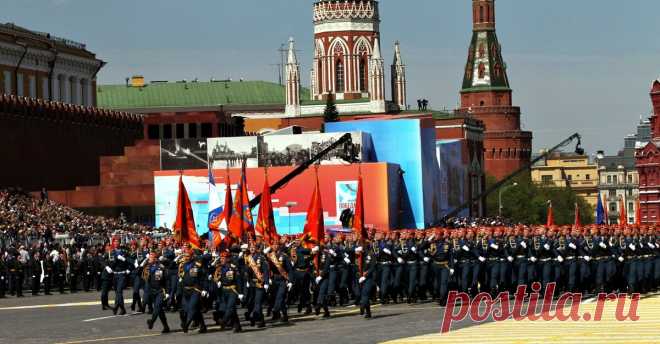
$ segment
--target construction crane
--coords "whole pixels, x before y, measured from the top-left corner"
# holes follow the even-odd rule
[[[555,151],[568,145],[572,142],[577,139],[577,142],[575,152],[580,155],[584,155],[584,149],[581,148],[581,136],[579,133],[575,133],[555,146],[549,149],[545,152],[506,177],[491,186],[479,195],[470,199],[469,201],[464,203],[447,214],[443,217],[441,222],[445,222],[449,219],[456,216],[458,214],[463,210],[469,207],[476,202],[481,202],[493,192],[497,190],[519,174],[529,169],[536,163],[541,160],[546,158]]]

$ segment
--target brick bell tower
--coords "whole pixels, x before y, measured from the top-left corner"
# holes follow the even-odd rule
[[[311,76],[312,83],[311,90],[311,96],[313,100],[324,100],[331,94],[338,100],[347,99],[369,99],[373,110],[385,112],[385,104],[384,63],[381,57],[379,38],[379,28],[380,22],[378,0],[321,0],[314,3],[314,58]]]
[[[485,124],[484,145],[485,173],[491,175],[500,180],[530,161],[532,146],[532,132],[520,130],[520,108],[512,105],[512,93],[506,71],[507,67],[503,60],[495,29],[495,0],[473,0],[473,33],[468,55],[461,92],[461,105],[460,112],[481,120]]]

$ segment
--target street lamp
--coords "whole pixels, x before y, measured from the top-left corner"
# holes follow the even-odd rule
[[[499,210],[499,215],[501,218],[502,214],[503,207],[502,204],[502,196],[503,192],[509,189],[518,185],[517,181],[516,183],[515,181],[513,184],[500,188],[499,193]]]

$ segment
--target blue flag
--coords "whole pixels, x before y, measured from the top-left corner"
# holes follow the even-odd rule
[[[602,199],[599,194],[598,197],[597,207],[596,212],[597,210],[596,224],[600,225],[605,224],[606,224],[605,211],[602,201]]]

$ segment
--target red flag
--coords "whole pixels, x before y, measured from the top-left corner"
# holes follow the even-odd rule
[[[271,195],[268,180],[267,172],[266,171],[263,193],[262,191],[257,221],[255,229],[257,235],[263,236],[265,243],[271,244],[275,241],[279,241],[279,237],[276,230],[274,219]]]
[[[638,198],[636,202],[635,215],[635,223],[637,226],[641,226],[641,203],[639,199]]]
[[[575,227],[581,227],[580,215],[579,206],[577,202],[575,204],[575,218],[574,223]]]
[[[552,205],[552,201],[549,200],[547,203],[548,203],[547,219],[546,223],[546,227],[549,227],[547,228],[554,226],[554,221]]]
[[[317,174],[315,188],[313,192],[311,201],[308,208],[306,222],[303,234],[308,238],[318,243],[324,238],[324,227],[323,210],[319,188],[318,176]]]
[[[244,236],[253,237],[254,235],[254,231],[253,220],[249,203],[246,178],[246,162],[244,159],[243,163],[240,182],[237,189],[234,201],[234,205],[229,223],[229,231],[233,236],[239,240],[245,240]]]
[[[604,210],[605,224],[609,225],[609,224],[608,205],[606,196],[607,195],[603,194],[603,206]]]
[[[362,246],[364,245],[364,241],[367,237],[367,233],[366,229],[364,225],[364,215],[363,192],[363,186],[361,172],[358,178],[358,184],[356,196],[354,217],[353,220],[353,229],[358,239],[359,245]],[[362,262],[362,252],[358,256],[358,268],[361,276],[363,271]]]
[[[226,187],[224,204],[222,213],[220,216],[220,222],[225,221],[225,228],[228,229],[230,220],[232,216],[232,208],[233,204],[231,190],[231,183],[230,178],[229,171],[227,168],[226,181],[225,180]],[[231,236],[228,231],[223,240],[227,245],[227,247],[231,245]]]
[[[353,230],[361,244],[367,236],[367,231],[364,225],[364,215],[363,192],[363,185],[362,178],[361,174],[358,178],[358,184],[355,205],[355,209],[353,221]]]
[[[624,198],[620,198],[619,203],[620,216],[619,219],[619,225],[626,225],[627,223],[627,212],[625,207],[625,203],[623,199]]]
[[[200,248],[200,239],[196,231],[194,220],[192,207],[184,184],[181,176],[180,175],[176,219],[173,228],[174,235],[178,242],[183,243],[190,243],[195,248]]]

